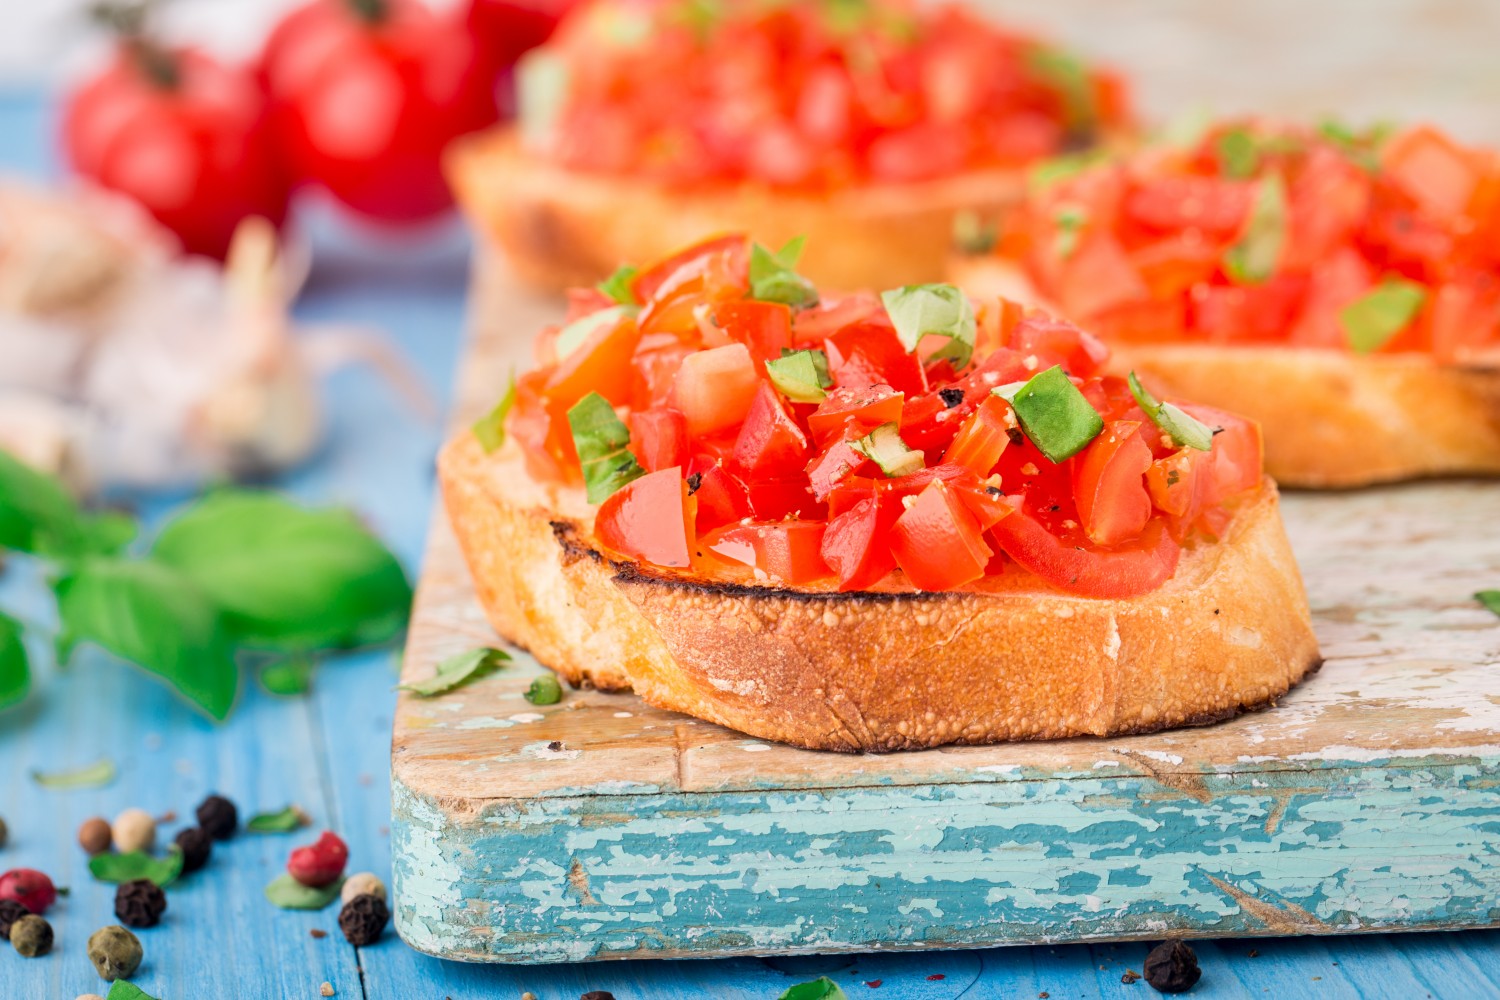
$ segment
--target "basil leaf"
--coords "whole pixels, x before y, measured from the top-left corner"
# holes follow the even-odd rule
[[[222,611],[231,636],[251,647],[293,652],[374,644],[387,641],[403,631],[410,607],[411,589],[400,563],[349,511],[338,509],[309,510],[271,493],[225,489],[207,497],[169,523],[154,543],[151,555],[198,586]]]
[[[999,387],[992,391],[1010,402],[1023,432],[1049,461],[1059,463],[1080,452],[1103,430],[1104,424],[1099,414],[1058,365],[1039,373],[1024,383]]]
[[[1228,249],[1223,262],[1226,272],[1236,282],[1242,284],[1257,284],[1266,281],[1274,272],[1286,237],[1287,223],[1287,209],[1285,183],[1279,174],[1270,174],[1260,182],[1245,231],[1239,240]]]
[[[1141,385],[1135,372],[1131,370],[1127,380],[1133,396],[1146,415],[1180,447],[1188,447],[1202,451],[1211,451],[1214,430],[1173,404],[1162,404]]]
[[[781,250],[774,253],[758,243],[752,245],[749,264],[749,274],[752,299],[781,303],[795,308],[813,305],[819,300],[817,290],[809,280],[796,273],[795,269],[805,243],[805,237],[799,235],[787,243]]]
[[[0,611],[0,710],[22,701],[29,690],[29,659],[23,639],[23,626],[16,620]]]
[[[993,250],[998,241],[998,226],[994,221],[986,220],[973,210],[962,210],[954,216],[952,238],[955,248],[965,255],[979,255],[986,254]]]
[[[61,789],[94,788],[106,787],[114,781],[117,776],[116,766],[112,760],[106,757],[80,768],[55,772],[43,772],[35,770],[31,772],[32,780],[41,787]]]
[[[438,664],[435,674],[428,679],[410,684],[399,685],[397,689],[409,691],[420,697],[430,697],[447,692],[491,673],[511,657],[503,651],[491,648],[477,648],[451,656]]]
[[[633,317],[638,311],[635,306],[617,305],[585,315],[564,326],[559,332],[554,345],[554,352],[559,361],[568,357],[597,332],[604,329],[611,329],[628,317]]]
[[[1248,130],[1237,128],[1226,131],[1219,136],[1215,144],[1217,156],[1227,176],[1234,179],[1247,179],[1253,177],[1260,161],[1260,156],[1255,139]]]
[[[157,1000],[133,984],[125,980],[114,980],[104,1000]]]
[[[1064,111],[1064,123],[1070,132],[1091,132],[1097,125],[1099,114],[1093,83],[1083,62],[1071,53],[1038,45],[1025,54],[1025,65],[1031,75],[1058,93],[1062,100]]]
[[[638,269],[630,265],[621,265],[607,278],[596,286],[599,291],[621,305],[638,305],[632,286],[633,280],[638,273]]]
[[[916,350],[922,338],[929,335],[944,337],[948,342],[945,347],[933,354],[928,360],[950,359],[956,369],[964,369],[972,356],[976,332],[975,316],[967,297],[955,286],[947,284],[923,284],[888,290],[882,293],[882,301],[901,341],[909,352]]]
[[[345,878],[340,878],[330,885],[317,888],[306,886],[296,880],[289,874],[283,874],[266,886],[263,894],[272,903],[281,909],[306,910],[320,910],[325,908],[335,899],[339,897]]]
[[[1076,250],[1088,218],[1086,209],[1081,206],[1073,204],[1062,204],[1054,212],[1054,222],[1057,228],[1053,246],[1054,253],[1059,259],[1068,260]]]
[[[558,703],[562,698],[563,694],[561,686],[556,676],[550,673],[538,676],[534,679],[524,694],[525,700],[534,705],[548,705]]]
[[[833,981],[827,977],[820,977],[816,980],[792,986],[782,994],[779,1000],[847,1000],[847,996],[841,988]]]
[[[118,514],[86,515],[58,481],[30,467],[5,451],[0,450],[0,548],[36,554],[69,558],[116,553],[135,536],[135,521]]]
[[[271,694],[283,696],[299,696],[305,694],[310,690],[314,664],[308,657],[297,655],[284,660],[268,664],[261,668],[258,678],[262,687]]]
[[[1500,590],[1489,589],[1477,592],[1474,596],[1477,601],[1488,610],[1500,617]]]
[[[867,435],[850,443],[850,447],[875,462],[888,477],[893,478],[914,473],[925,466],[923,452],[910,449],[900,436],[898,423],[890,422],[876,427]]]
[[[504,444],[505,438],[504,422],[515,401],[517,389],[516,379],[512,374],[506,391],[497,404],[481,418],[472,425],[472,430],[486,454],[491,454],[496,451]]]
[[[1391,279],[1340,310],[1339,320],[1353,350],[1361,355],[1376,351],[1408,326],[1420,311],[1426,300],[1426,290],[1420,284],[1402,279]]]
[[[1082,173],[1107,159],[1107,154],[1097,148],[1073,153],[1063,154],[1044,161],[1031,169],[1027,175],[1027,188],[1030,195],[1039,195],[1061,182]]]
[[[218,610],[190,578],[167,565],[153,560],[127,561],[97,558],[86,561],[55,584],[62,630],[60,649],[65,654],[79,641],[91,641],[115,655],[160,676],[216,720],[225,719],[237,693],[238,676]]]
[[[532,148],[544,147],[549,142],[564,112],[571,83],[571,72],[565,60],[557,54],[544,48],[536,48],[522,55],[514,67],[518,127],[524,144]]]
[[[293,804],[280,812],[256,814],[246,822],[246,831],[254,833],[282,833],[293,832],[311,823],[305,812]]]
[[[123,853],[106,852],[91,857],[88,864],[91,874],[99,881],[110,883],[122,883],[144,879],[162,887],[168,886],[180,876],[184,863],[183,850],[175,844],[169,848],[166,857],[157,858],[142,851]]]
[[[601,503],[623,486],[644,474],[644,470],[629,450],[630,432],[606,399],[596,392],[592,392],[568,410],[567,415],[586,487],[588,503]]]
[[[823,359],[823,369],[821,374],[812,350],[784,352],[782,358],[765,361],[765,366],[771,382],[787,398],[795,402],[812,403],[822,402],[827,395],[823,387],[823,379],[827,377],[826,358],[821,351],[817,352]]]

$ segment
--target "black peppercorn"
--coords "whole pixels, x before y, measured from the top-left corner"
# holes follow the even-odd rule
[[[18,902],[9,899],[0,901],[0,940],[8,940],[12,924],[30,912],[27,908]]]
[[[347,941],[358,947],[370,945],[378,940],[390,918],[390,912],[384,900],[374,894],[365,894],[354,898],[342,908],[339,918],[339,925]]]
[[[156,926],[167,906],[166,896],[160,887],[145,878],[121,884],[117,889],[114,913],[128,927],[144,928]]]
[[[238,825],[238,815],[236,806],[228,799],[218,795],[210,795],[196,808],[196,817],[201,828],[215,840],[228,840],[233,836]]]
[[[174,842],[183,852],[183,873],[190,873],[201,869],[210,858],[212,847],[212,838],[202,827],[184,829],[175,835]]]
[[[1182,993],[1192,988],[1200,979],[1201,973],[1194,950],[1183,941],[1168,941],[1154,948],[1147,956],[1144,967],[1144,975],[1149,985],[1159,992],[1168,993]]]
[[[616,1000],[610,991],[597,990],[587,992],[581,995],[580,1000]]]

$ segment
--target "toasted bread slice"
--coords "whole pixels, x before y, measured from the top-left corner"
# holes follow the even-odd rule
[[[681,189],[636,179],[582,173],[561,168],[524,152],[514,130],[500,130],[460,140],[448,155],[448,175],[460,203],[483,236],[506,255],[515,273],[526,283],[555,290],[598,282],[625,261],[650,262],[720,232],[744,232],[774,248],[799,235],[814,234],[797,270],[820,286],[832,289],[881,288],[942,280],[942,261],[951,241],[954,216],[962,208],[993,212],[1018,199],[1024,187],[1024,170],[1004,169],[976,171],[936,181],[862,186],[825,194],[797,194],[752,184]]]
[[[1358,355],[1344,351],[1278,346],[1227,346],[1203,344],[1141,344],[1112,342],[1106,369],[1120,375],[1134,369],[1148,387],[1159,394],[1198,401],[1248,417],[1262,425],[1266,472],[1285,487],[1346,488],[1422,477],[1500,473],[1500,358],[1490,365],[1443,365],[1423,353]],[[1035,303],[1039,298],[1018,268],[991,257],[963,257],[951,262],[949,278],[975,297],[999,295]]]
[[[874,751],[1087,735],[1116,735],[1211,722],[1272,703],[1320,663],[1300,577],[1280,522],[1275,487],[1268,481],[1237,509],[1221,541],[1187,547],[1175,576],[1155,593],[1119,601],[1067,595],[1014,566],[984,581],[983,590],[931,594],[897,589],[855,594],[678,576],[609,561],[591,541],[592,514],[580,491],[533,482],[513,442],[489,457],[467,432],[446,445],[439,464],[444,499],[485,609],[496,630],[575,684],[613,691],[633,690],[652,705],[691,714],[755,736],[821,750]]]

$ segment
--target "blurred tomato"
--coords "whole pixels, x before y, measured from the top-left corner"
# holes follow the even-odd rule
[[[477,50],[477,62],[482,74],[496,89],[501,108],[507,116],[514,110],[510,70],[521,55],[547,40],[562,15],[575,4],[576,0],[469,0],[465,21]]]
[[[279,226],[285,215],[289,193],[271,151],[264,99],[252,72],[220,62],[197,49],[163,49],[135,35],[122,41],[107,68],[87,80],[64,101],[62,140],[66,156],[78,172],[107,188],[128,195],[179,236],[186,251],[223,259],[236,225],[247,216],[263,216]]]
[[[449,207],[452,200],[441,171],[442,150],[455,137],[491,124],[498,118],[490,79],[486,79],[474,44],[461,17],[437,14],[416,0],[314,0],[283,19],[268,39],[262,58],[262,75],[271,101],[277,134],[295,181],[319,182],[350,208],[377,221],[404,222],[426,219]]]

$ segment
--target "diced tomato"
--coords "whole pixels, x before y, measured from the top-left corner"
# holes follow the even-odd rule
[[[1300,346],[1339,349],[1347,347],[1349,341],[1340,319],[1340,311],[1372,289],[1374,282],[1371,268],[1362,255],[1351,247],[1342,247],[1324,260],[1312,271],[1306,296],[1298,318],[1285,338],[1289,343]]]
[[[643,467],[650,472],[687,465],[689,443],[685,418],[681,413],[668,407],[632,413],[629,419],[631,434],[631,449]]]
[[[1015,324],[1010,337],[1009,345],[1016,354],[1025,357],[1035,356],[1038,360],[1037,371],[1060,363],[1069,375],[1079,378],[1085,378],[1097,373],[1109,355],[1108,348],[1095,337],[1071,324],[1040,315],[1031,315],[1023,318]]]
[[[803,347],[813,346],[822,347],[824,340],[841,330],[873,319],[884,314],[884,308],[879,298],[870,293],[861,293],[834,299],[828,299],[798,312],[793,318],[793,337],[796,346]]]
[[[633,319],[625,315],[619,321],[596,330],[552,369],[547,379],[544,392],[547,397],[560,403],[565,409],[592,392],[598,392],[613,404],[621,405],[629,402],[634,384],[635,371],[630,362],[640,333]]]
[[[690,496],[680,468],[675,467],[646,474],[628,483],[605,500],[595,516],[594,531],[601,545],[612,552],[659,566],[690,567],[693,548],[694,499]]]
[[[863,453],[853,449],[851,438],[836,440],[829,444],[810,461],[806,469],[812,494],[819,499],[824,499],[842,482],[865,471],[874,469],[874,465]]]
[[[1009,417],[1009,405],[994,395],[987,395],[962,425],[958,433],[943,455],[942,463],[959,465],[969,468],[981,477],[988,476],[1008,444],[1011,425]]]
[[[745,345],[756,362],[762,364],[766,361],[781,358],[783,350],[791,347],[791,309],[786,304],[749,300],[723,303],[715,309],[713,319],[729,338]]]
[[[1240,286],[1228,285],[1200,286],[1194,289],[1191,300],[1191,324],[1211,341],[1224,343],[1279,340],[1286,330],[1306,288],[1306,278],[1294,275],[1278,275],[1261,284]]]
[[[821,554],[824,561],[839,578],[839,591],[866,590],[886,577],[897,565],[890,548],[890,534],[895,522],[905,511],[898,497],[888,493],[877,493],[869,498],[858,501],[848,510],[832,518],[822,539]]]
[[[1160,521],[1150,521],[1139,538],[1127,544],[1106,550],[1071,545],[1051,532],[1028,513],[1018,513],[1000,521],[990,532],[1005,552],[1021,566],[1063,590],[1089,597],[1104,598],[1128,598],[1151,592],[1167,581],[1175,570],[1180,554],[1180,546],[1164,529]]]
[[[803,584],[827,577],[831,573],[821,554],[821,546],[827,525],[822,521],[778,521],[731,525],[714,531],[702,540],[704,547],[723,559],[756,568],[775,580],[788,585]]]
[[[805,434],[786,408],[779,395],[769,382],[761,382],[745,416],[734,449],[734,463],[752,479],[770,478],[801,472],[805,464],[809,445]]]
[[[1154,507],[1170,516],[1173,536],[1180,540],[1196,521],[1206,506],[1205,497],[1212,478],[1213,454],[1188,448],[1182,448],[1155,460],[1146,473],[1146,484]]]
[[[966,418],[996,387],[1029,378],[1036,371],[1026,366],[1026,358],[1013,350],[1001,349],[987,357],[961,379],[930,393],[907,401],[902,409],[900,433],[910,447],[927,452],[941,451],[947,448]],[[1037,370],[1043,366],[1037,358]]]
[[[1207,240],[1194,229],[1185,233],[1163,237],[1130,251],[1130,260],[1149,290],[1153,304],[1176,298],[1197,285],[1211,280],[1220,268],[1226,247],[1218,242]],[[1135,302],[1116,309],[1141,305]],[[1114,310],[1105,310],[1104,316]]]
[[[930,591],[950,590],[982,577],[994,552],[985,544],[978,522],[948,484],[939,479],[926,486],[901,513],[889,532],[891,553],[909,581],[919,589]],[[1002,518],[1000,524],[1012,518]]]
[[[1117,306],[1148,297],[1149,292],[1128,255],[1115,237],[1106,233],[1095,233],[1083,238],[1065,266],[1058,290],[1059,300],[1071,316],[1083,319]]]
[[[746,484],[754,517],[759,520],[778,520],[790,517],[806,519],[822,519],[827,517],[827,505],[813,496],[804,482],[798,479],[754,481]]]
[[[1478,174],[1465,151],[1434,128],[1424,126],[1403,133],[1389,140],[1382,153],[1381,164],[1383,174],[1420,205],[1423,210],[1439,220],[1448,221],[1461,216],[1469,205],[1479,179]]]
[[[663,333],[644,335],[638,343],[632,361],[636,376],[633,398],[635,408],[645,409],[661,405],[670,400],[675,379],[684,359],[694,352],[693,348],[674,335]]]
[[[1175,175],[1139,181],[1126,197],[1124,204],[1125,214],[1130,221],[1158,232],[1174,232],[1194,228],[1215,238],[1231,236],[1242,226],[1250,207],[1252,186],[1244,182],[1196,175]]]
[[[1242,492],[1259,487],[1262,481],[1263,449],[1259,425],[1236,415],[1200,404],[1181,403],[1182,409],[1215,430],[1212,449],[1213,462],[1211,478],[1205,494],[1205,503],[1213,505]]]
[[[848,327],[826,339],[825,344],[830,375],[835,385],[841,388],[858,390],[877,385],[887,385],[910,396],[926,392],[927,383],[920,363],[915,355],[906,350],[892,326],[885,322],[867,322]]]
[[[899,421],[902,415],[903,395],[885,384],[859,389],[835,388],[808,418],[808,426],[816,442],[822,443],[835,434],[842,436],[846,427],[860,431],[857,436],[865,434],[884,423]]]
[[[1074,461],[1075,501],[1084,532],[1097,545],[1108,546],[1120,544],[1139,535],[1151,516],[1152,506],[1144,478],[1153,461],[1151,450],[1141,436],[1142,424],[1136,421],[1112,421]]]
[[[707,239],[659,261],[639,272],[630,283],[632,291],[639,302],[646,303],[654,299],[669,280],[678,276],[678,272],[691,268],[694,275],[701,276],[707,269],[707,261],[717,257],[739,258],[748,266],[748,239],[742,234],[731,234]]]
[[[517,379],[517,395],[507,422],[507,429],[518,444],[529,473],[535,478],[575,485],[583,482],[565,410],[550,405],[542,393],[549,375],[544,369],[526,373]]]
[[[994,351],[1009,345],[1013,331],[1024,315],[1024,307],[1014,300],[1001,296],[992,303],[981,303],[977,316],[975,355],[981,358],[986,357]]]
[[[762,382],[749,352],[743,344],[736,343],[691,354],[682,360],[674,380],[672,396],[675,407],[684,414],[689,432],[696,437],[734,426],[742,421]]]
[[[695,522],[698,534],[703,534],[715,528],[751,517],[754,513],[750,500],[750,494],[744,483],[727,471],[720,462],[695,458],[689,465],[688,483],[690,495],[696,500],[697,508]]]

